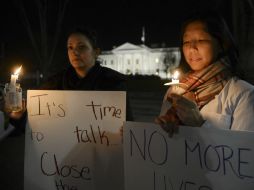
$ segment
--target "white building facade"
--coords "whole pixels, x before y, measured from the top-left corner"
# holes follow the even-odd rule
[[[137,75],[135,74],[144,75],[157,75],[162,78],[169,78],[173,70],[179,65],[180,59],[180,53],[179,48],[150,48],[144,45],[135,45],[127,42],[109,51],[104,51],[99,57],[103,66],[116,70],[124,74],[130,74]]]

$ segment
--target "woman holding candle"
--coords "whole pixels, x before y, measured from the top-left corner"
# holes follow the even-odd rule
[[[89,28],[79,27],[71,32],[68,37],[67,42],[67,49],[69,61],[70,63],[69,67],[59,72],[51,77],[45,82],[42,85],[39,89],[44,90],[80,90],[115,91],[119,90],[126,91],[126,79],[124,75],[114,70],[101,66],[100,63],[97,59],[100,52],[97,43],[97,37],[95,31]],[[24,123],[24,114],[20,112],[15,114],[16,118],[12,121],[14,122],[25,124]],[[132,119],[131,113],[128,107],[128,100],[127,103],[127,116],[128,120]],[[22,128],[26,127],[23,124]]]
[[[250,84],[240,79],[235,69],[238,62],[238,51],[236,47],[231,34],[225,22],[221,16],[212,11],[206,11],[193,14],[185,21],[182,27],[181,40],[181,52],[182,56],[181,63],[181,69],[187,70],[184,76],[180,76],[180,83],[177,88],[170,88],[165,95],[160,117],[156,118],[156,122],[171,135],[177,131],[179,125],[185,125],[195,127],[201,127],[206,126],[236,130],[254,130],[254,87]]]

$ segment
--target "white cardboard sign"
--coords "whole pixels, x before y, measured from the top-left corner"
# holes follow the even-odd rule
[[[122,140],[119,132],[125,120],[126,114],[126,92],[92,91],[56,91],[30,90],[27,95],[28,115],[28,119],[26,131],[25,158],[25,174],[24,185],[26,190],[75,190],[86,189],[90,190],[105,189],[123,189],[123,163]]]
[[[248,132],[187,127],[181,126],[178,134],[171,138],[156,124],[146,123],[126,122],[124,126],[124,152],[125,174],[125,190],[138,190],[142,189],[149,190],[240,190],[254,190],[254,132]]]

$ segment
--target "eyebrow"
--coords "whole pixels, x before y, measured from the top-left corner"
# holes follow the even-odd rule
[[[77,45],[87,45],[87,44],[82,42],[78,42]],[[73,43],[72,42],[68,42],[67,45],[72,45]]]

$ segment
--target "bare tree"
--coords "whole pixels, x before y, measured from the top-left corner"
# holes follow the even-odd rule
[[[45,74],[52,64],[59,37],[60,32],[67,5],[70,0],[57,0],[53,1],[49,0],[33,0],[29,2],[20,0],[13,0],[15,5],[19,11],[21,16],[20,18],[24,25],[27,31],[37,58],[39,62],[36,62],[36,73],[37,85],[39,85],[40,79],[41,74]],[[49,41],[48,30],[48,26],[50,22],[54,22],[54,31],[53,39],[49,45]],[[38,25],[32,24],[32,22],[36,17],[34,14],[28,14],[35,11],[38,13],[39,32],[39,36],[35,34],[35,29]],[[49,8],[53,3],[57,3],[58,10],[52,13]],[[30,11],[35,8],[36,10]]]

